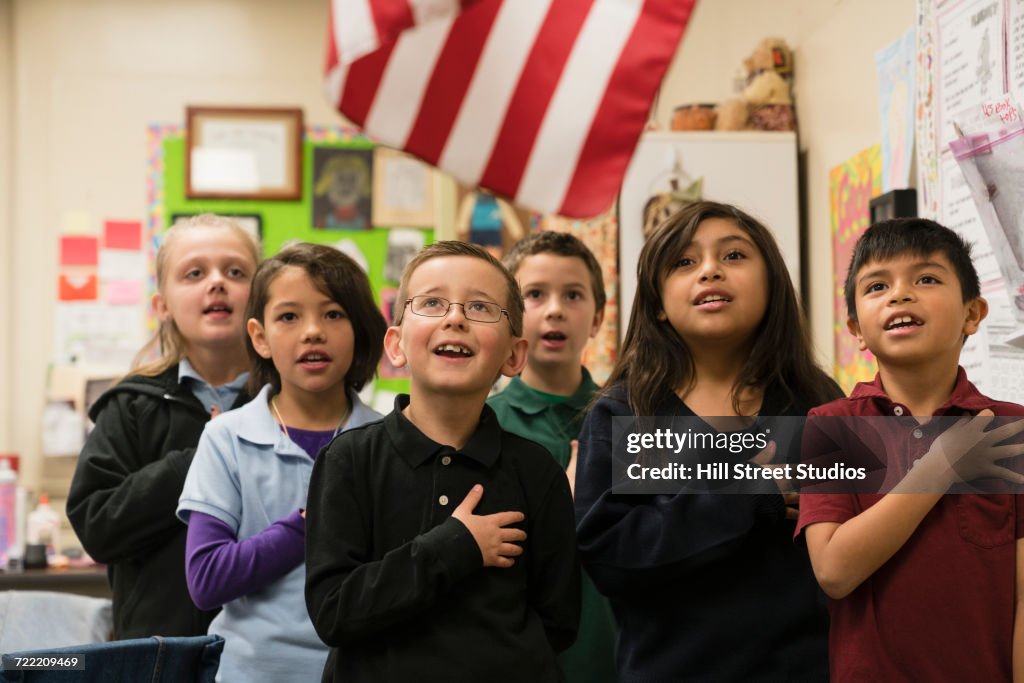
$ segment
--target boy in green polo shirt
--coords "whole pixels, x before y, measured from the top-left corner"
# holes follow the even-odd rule
[[[578,239],[567,233],[541,232],[517,243],[505,258],[505,265],[518,281],[525,303],[523,337],[528,341],[527,362],[522,372],[500,393],[487,400],[498,416],[502,428],[545,446],[560,466],[567,470],[570,486],[574,487],[576,463],[575,443],[587,405],[599,388],[581,362],[582,353],[589,339],[595,336],[602,323],[605,300],[604,282],[600,267],[591,251]],[[614,661],[615,628],[610,607],[584,573],[582,584],[582,610],[576,643],[558,657],[568,683],[611,683],[616,680]]]

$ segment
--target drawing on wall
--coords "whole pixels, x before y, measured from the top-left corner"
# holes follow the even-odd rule
[[[505,200],[487,192],[468,189],[460,186],[457,214],[457,234],[460,239],[483,247],[498,259],[502,258],[506,248],[526,236],[526,227],[530,222],[528,213],[523,210],[515,208]]]
[[[384,278],[389,281],[398,282],[406,265],[425,246],[425,236],[423,232],[415,229],[395,229],[390,231],[388,235],[387,254],[384,272]]]
[[[373,224],[379,227],[431,227],[435,224],[434,206],[435,182],[433,169],[417,159],[390,148],[376,147],[373,170]]]
[[[834,376],[845,392],[849,393],[857,382],[870,381],[875,375],[874,356],[869,352],[860,350],[856,339],[847,328],[848,313],[845,298],[845,279],[856,241],[869,225],[870,200],[881,193],[881,150],[878,144],[860,152],[830,171],[830,205],[833,252],[835,363]]]
[[[364,230],[372,227],[371,213],[372,209],[371,184],[372,179],[373,149],[336,148],[319,146],[313,149],[313,182],[312,225],[318,228]]]

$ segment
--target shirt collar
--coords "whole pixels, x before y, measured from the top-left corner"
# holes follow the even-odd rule
[[[253,400],[232,412],[238,412],[237,431],[238,437],[256,445],[273,445],[277,451],[284,449],[290,452],[298,446],[285,436],[270,409],[269,403],[272,387],[267,383]],[[341,432],[380,419],[380,414],[365,405],[354,391],[347,390],[351,408],[350,415]]]
[[[962,411],[975,412],[992,407],[994,402],[986,396],[980,393],[973,383],[968,380],[964,369],[959,367],[953,391],[945,403],[936,411],[934,415],[942,415],[958,409]],[[875,402],[886,415],[893,411],[889,408],[895,404],[884,391],[880,374],[876,374],[874,381],[858,383],[848,398],[854,400],[867,400]]]
[[[528,415],[537,415],[552,405],[544,399],[537,391],[525,384],[517,375],[501,394],[507,394],[506,398],[510,405]],[[586,408],[594,394],[599,388],[592,378],[586,367],[582,367],[582,379],[576,391],[563,403],[577,411]]]
[[[456,450],[449,445],[443,445],[431,440],[401,412],[408,406],[410,398],[407,394],[400,394],[396,397],[394,410],[385,419],[386,428],[394,446],[410,465],[417,467],[425,463],[441,450]],[[482,409],[477,427],[466,444],[459,452],[487,467],[494,466],[500,454],[502,431],[495,414],[491,408],[485,404]]]
[[[178,383],[182,384],[185,378],[213,387],[196,371],[187,358],[183,357],[179,362],[178,373]],[[232,390],[242,390],[249,379],[249,372],[243,372],[233,380],[217,388],[224,388]]]
[[[284,434],[270,410],[269,401],[272,388],[271,384],[266,384],[255,398],[235,411],[238,415],[236,425],[237,434],[239,438],[254,444],[275,446],[276,451],[280,443],[283,444],[289,441]]]

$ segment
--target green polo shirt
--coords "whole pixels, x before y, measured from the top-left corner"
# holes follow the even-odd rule
[[[503,428],[545,446],[563,469],[568,466],[571,450],[570,442],[578,437],[586,408],[599,387],[592,379],[587,369],[583,368],[583,377],[579,388],[570,397],[561,397],[541,392],[526,385],[517,375],[505,389],[487,401],[496,413]]]
[[[580,387],[569,398],[544,393],[530,387],[516,376],[504,390],[487,401],[497,415],[502,428],[543,445],[563,469],[567,467],[571,452],[571,441],[578,438],[587,406],[599,387],[592,379],[585,367]],[[581,586],[582,591],[580,624],[576,643],[557,657],[568,683],[613,683],[617,680],[614,660],[615,626],[610,606],[607,601],[597,590],[584,571]]]

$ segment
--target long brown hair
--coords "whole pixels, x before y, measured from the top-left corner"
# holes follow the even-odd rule
[[[764,225],[734,206],[704,200],[687,206],[658,226],[644,244],[637,265],[637,288],[622,348],[607,384],[606,393],[617,385],[626,390],[626,399],[636,416],[652,416],[665,397],[680,388],[691,389],[695,381],[694,361],[688,346],[668,321],[658,320],[663,308],[661,292],[664,282],[703,221],[711,218],[730,219],[751,238],[766,262],[768,286],[768,307],[752,336],[753,345],[732,391],[732,407],[739,415],[741,395],[745,389],[777,384],[787,394],[791,402],[800,399],[816,405],[837,397],[835,385],[815,363],[808,330],[783,258],[772,234]]]
[[[242,239],[253,260],[253,273],[260,260],[260,245],[253,237],[234,221],[228,218],[209,213],[204,213],[180,221],[171,226],[164,232],[162,242],[155,259],[155,269],[158,291],[163,292],[168,272],[174,264],[168,263],[171,248],[179,235],[188,230],[217,228],[230,230]],[[157,376],[181,361],[185,357],[187,350],[187,343],[172,319],[159,323],[157,331],[135,356],[131,364],[130,374],[149,376]],[[160,355],[156,360],[148,361],[156,349]]]

